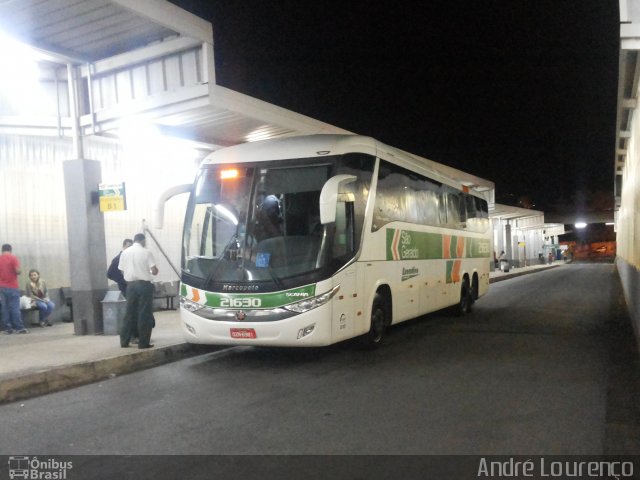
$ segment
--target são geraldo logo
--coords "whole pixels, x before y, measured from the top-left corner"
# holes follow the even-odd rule
[[[395,230],[390,246],[391,253],[393,260],[419,259],[419,250],[413,243],[412,235],[407,231]]]
[[[419,253],[418,249],[413,245],[413,241],[411,235],[406,231],[402,231],[401,236],[401,244],[400,257],[403,259],[419,259]]]
[[[68,471],[73,468],[72,462],[53,459],[38,459],[38,457],[20,456],[10,456],[8,461],[9,477],[11,479],[55,480],[64,480],[68,478]]]

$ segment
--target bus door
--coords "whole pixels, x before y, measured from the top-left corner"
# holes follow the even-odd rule
[[[334,277],[334,285],[340,284],[340,290],[334,298],[332,325],[332,335],[333,341],[338,341],[350,338],[354,335],[355,327],[362,298],[361,292],[362,288],[360,280],[361,274],[359,271],[358,263],[353,263]]]
[[[334,342],[349,338],[354,335],[354,328],[358,309],[362,300],[362,274],[358,266],[358,262],[353,262],[334,275],[334,286],[340,285],[340,290],[334,298],[332,318],[332,336]],[[338,201],[336,207],[335,230],[332,252],[333,258],[353,258],[357,249],[354,226],[354,202],[353,193],[338,194]]]

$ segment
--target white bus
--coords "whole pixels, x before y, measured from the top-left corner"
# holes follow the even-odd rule
[[[474,301],[488,291],[491,241],[487,202],[477,184],[492,191],[492,183],[377,142],[372,138],[353,135],[315,135],[242,144],[211,153],[203,162],[193,185],[179,186],[166,193],[160,203],[158,222],[161,227],[164,201],[179,192],[190,192],[184,227],[180,296],[182,325],[186,341],[191,343],[278,346],[324,346],[357,336],[373,347],[382,341],[387,326],[453,305],[462,314],[469,312]],[[456,174],[479,182],[456,180]]]

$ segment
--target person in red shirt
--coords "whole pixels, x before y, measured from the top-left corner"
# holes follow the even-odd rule
[[[4,334],[11,334],[14,330],[18,333],[24,334],[28,333],[23,324],[20,309],[20,293],[18,281],[18,276],[20,273],[20,264],[18,258],[12,254],[12,247],[8,244],[2,245],[0,260],[0,300],[2,304],[2,317],[5,323],[6,328]]]

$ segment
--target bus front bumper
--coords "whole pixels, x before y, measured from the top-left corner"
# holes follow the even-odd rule
[[[314,346],[325,346],[331,344],[331,304],[326,304],[309,311],[282,320],[257,322],[243,321],[224,321],[208,319],[181,308],[181,321],[184,338],[187,342],[197,344],[228,345],[281,346],[309,347]]]

